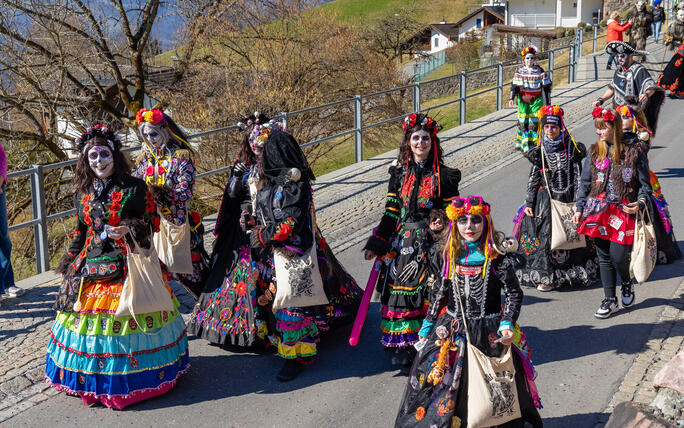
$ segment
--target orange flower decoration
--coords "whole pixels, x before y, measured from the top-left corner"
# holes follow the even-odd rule
[[[425,416],[426,412],[425,408],[421,406],[417,408],[415,416],[416,420],[421,421]]]

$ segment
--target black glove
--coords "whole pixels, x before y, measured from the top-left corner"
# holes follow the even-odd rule
[[[236,177],[241,177],[247,172],[249,168],[246,164],[242,162],[237,162],[233,169],[233,175],[238,176]]]

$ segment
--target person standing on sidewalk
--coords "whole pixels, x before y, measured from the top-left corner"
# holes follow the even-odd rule
[[[583,168],[573,221],[579,225],[578,232],[594,239],[599,262],[599,270],[604,292],[604,298],[594,316],[603,320],[619,310],[616,294],[616,282],[618,273],[621,280],[622,307],[628,307],[634,303],[635,297],[629,267],[629,257],[634,240],[635,214],[647,207],[652,190],[651,186],[648,161],[643,144],[639,141],[628,141],[623,138],[622,121],[621,116],[614,110],[607,110],[597,106],[592,113],[597,134],[599,139],[592,147]]]
[[[662,0],[655,0],[653,4],[652,17],[653,15],[652,30],[654,39],[657,44],[660,38],[660,34],[662,25],[666,18],[666,13],[662,6]]]
[[[11,262],[11,254],[12,244],[9,237],[6,193],[7,171],[7,158],[3,147],[0,143],[0,302],[5,295],[12,297],[21,296],[26,291],[21,288],[15,286],[14,279],[14,275]]]
[[[623,32],[630,28],[632,21],[628,21],[628,22],[624,24],[620,24],[618,20],[620,15],[615,11],[610,14],[610,18],[607,22],[607,26],[606,39],[607,44],[614,41],[623,41]],[[609,53],[609,57],[606,69],[610,70],[614,61],[617,68],[619,65],[616,59],[615,54]]]
[[[670,51],[671,51],[679,47],[684,41],[684,9],[680,8],[676,14],[676,19],[671,22],[668,26],[667,31],[664,37],[665,44],[667,45]]]
[[[642,62],[645,62],[647,54],[645,50],[647,38],[652,34],[652,30],[651,25],[653,21],[652,13],[647,8],[644,0],[638,0],[635,5],[629,13],[628,16],[632,21],[632,27],[630,30],[630,44],[635,47]]]

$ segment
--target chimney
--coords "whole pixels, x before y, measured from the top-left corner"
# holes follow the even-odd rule
[[[445,17],[444,16],[440,22],[440,24],[446,24],[447,22]]]

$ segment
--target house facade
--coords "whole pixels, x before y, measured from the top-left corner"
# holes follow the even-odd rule
[[[603,14],[603,0],[507,0],[506,6],[505,21],[506,25],[538,29],[552,29],[556,27],[576,27],[580,23],[598,23]]]

